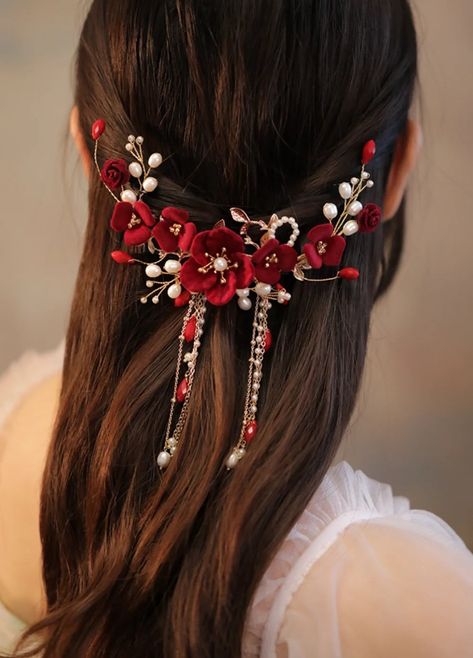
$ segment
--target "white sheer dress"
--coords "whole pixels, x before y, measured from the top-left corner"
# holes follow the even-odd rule
[[[379,483],[342,462],[329,470],[322,484],[291,531],[262,579],[249,612],[243,642],[243,657],[252,658],[473,658],[473,556],[453,530],[439,518],[427,511],[411,510],[407,499],[394,496],[389,485]],[[57,351],[40,355],[28,352],[0,378],[0,461],[2,442],[1,429],[9,415],[31,389],[49,376],[60,371],[63,352],[62,345]],[[9,651],[25,625],[0,603],[0,650]]]

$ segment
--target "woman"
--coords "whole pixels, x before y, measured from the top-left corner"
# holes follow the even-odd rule
[[[16,655],[52,658],[232,658],[254,656],[286,658],[473,657],[473,557],[450,528],[430,513],[409,510],[408,502],[345,464],[330,467],[353,409],[362,374],[372,306],[393,281],[402,248],[405,190],[419,150],[420,128],[409,116],[416,76],[416,39],[407,0],[312,0],[207,2],[175,0],[94,0],[82,32],[77,59],[76,103],[70,125],[89,179],[89,220],[62,364],[62,351],[41,357],[26,356],[3,377],[1,478],[0,631],[4,652],[11,651],[24,626],[31,626]],[[283,253],[277,240],[272,252],[229,262],[226,251],[211,252],[208,233],[204,256],[211,254],[213,270],[200,263],[188,278],[201,236],[224,218],[227,230],[255,241],[253,219],[268,225],[273,214],[295,218]],[[188,258],[156,305],[139,303],[144,277],[136,261],[150,262],[149,246],[162,247],[164,228],[177,242],[165,250]],[[312,239],[319,224],[332,222],[367,171],[378,184],[363,194],[373,211],[373,224],[324,240]],[[123,161],[123,143],[130,132],[144,137],[144,145],[132,136],[125,163],[143,147],[155,156],[142,206],[131,194],[129,171],[115,164]],[[246,277],[228,293],[236,261],[282,298],[270,310],[267,296],[245,293]],[[190,379],[181,381],[176,359],[198,298],[202,321],[191,327]],[[259,349],[253,335],[251,304],[260,304],[264,329]],[[254,367],[261,370],[246,406],[249,353]],[[169,412],[180,401],[182,425],[168,433]],[[265,267],[272,272],[282,260],[273,282],[264,283]],[[159,270],[146,270],[153,292]],[[383,223],[377,227],[376,206],[383,206]],[[361,209],[349,220],[361,227]],[[34,531],[39,516],[42,548]],[[243,442],[238,442],[244,408]],[[40,509],[38,491],[44,470]]]

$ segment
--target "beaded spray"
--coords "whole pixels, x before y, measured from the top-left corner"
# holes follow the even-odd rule
[[[141,260],[125,251],[114,251],[111,255],[115,262],[124,265],[138,264],[144,268],[147,290],[140,302],[157,304],[165,291],[176,307],[187,307],[178,341],[177,363],[168,421],[162,448],[156,462],[161,470],[167,467],[176,451],[188,413],[189,404],[205,321],[207,302],[216,306],[225,305],[235,298],[243,311],[254,309],[247,386],[240,435],[226,461],[227,468],[232,470],[245,455],[248,447],[257,434],[257,416],[264,357],[271,347],[272,337],[268,324],[268,315],[273,303],[288,304],[292,296],[280,282],[283,277],[290,274],[298,281],[327,282],[343,279],[355,281],[359,276],[359,271],[351,267],[339,268],[346,245],[345,238],[360,232],[373,232],[381,221],[381,209],[375,204],[362,205],[358,198],[366,188],[372,188],[374,183],[365,167],[375,157],[376,144],[372,139],[363,146],[360,175],[340,184],[338,190],[342,203],[341,209],[334,203],[326,203],[322,210],[326,221],[311,228],[301,253],[294,248],[300,234],[296,218],[272,214],[268,221],[252,219],[240,208],[230,208],[232,219],[241,226],[239,234],[225,226],[225,220],[218,221],[212,229],[198,232],[187,211],[172,207],[163,208],[158,219],[142,198],[159,188],[155,170],[164,162],[160,153],[153,153],[146,162],[143,152],[143,137],[130,135],[125,148],[132,160],[116,159],[107,160],[101,168],[98,161],[98,143],[106,128],[105,120],[99,119],[92,125],[92,137],[95,142],[94,161],[102,182],[116,202],[111,220],[111,228],[122,235],[122,240],[126,247],[137,248],[151,256],[151,262]],[[308,276],[310,270],[319,270],[322,266],[337,269],[335,275],[325,278],[315,278]],[[281,242],[277,234],[283,227],[291,233],[286,242]]]

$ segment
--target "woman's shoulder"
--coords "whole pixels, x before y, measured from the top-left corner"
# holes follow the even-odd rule
[[[354,641],[374,643],[383,641],[383,636],[375,637],[370,633],[371,623],[390,624],[393,634],[402,633],[409,643],[388,654],[380,646],[372,655],[424,656],[436,656],[422,634],[417,637],[414,610],[423,596],[433,604],[425,607],[418,621],[436,620],[436,616],[444,614],[445,606],[434,603],[439,589],[449,582],[452,605],[461,606],[467,597],[473,598],[473,557],[453,530],[439,518],[428,512],[410,509],[408,499],[393,495],[391,486],[375,481],[343,461],[329,470],[319,489],[287,537],[260,584],[248,620],[246,638],[248,656],[258,655],[264,658],[322,655],[327,658],[355,655],[370,656],[369,648]],[[468,640],[473,648],[473,636],[464,624],[456,636],[459,642]],[[471,656],[460,651],[454,654],[438,653],[441,657],[448,655]],[[472,602],[465,610],[473,615]],[[409,629],[416,637],[417,645],[409,635]]]

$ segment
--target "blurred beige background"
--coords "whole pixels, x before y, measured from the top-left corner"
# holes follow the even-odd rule
[[[395,491],[410,496],[413,506],[431,509],[445,518],[473,546],[473,303],[471,274],[473,227],[471,192],[473,140],[472,108],[473,100],[473,2],[469,0],[415,0],[421,52],[421,76],[426,144],[422,162],[411,190],[409,236],[402,270],[395,287],[375,312],[366,376],[360,402],[340,455],[375,478],[391,482]],[[71,100],[73,51],[87,2],[72,0],[0,0],[0,78],[2,93],[0,108],[2,154],[0,176],[4,190],[1,215],[0,304],[0,369],[28,348],[40,350],[53,348],[64,334],[81,244],[81,229],[84,223],[86,186],[71,154],[64,174],[64,137]]]

